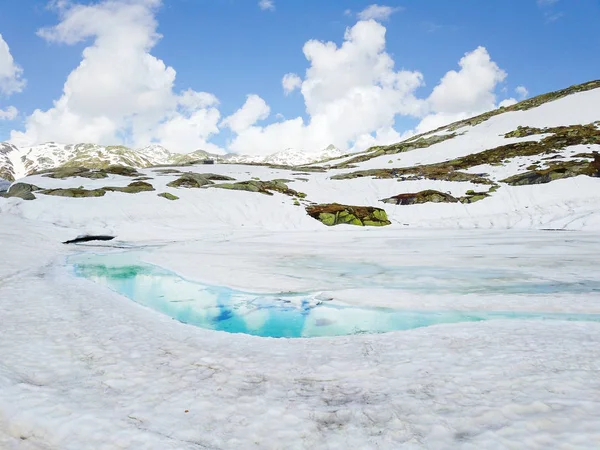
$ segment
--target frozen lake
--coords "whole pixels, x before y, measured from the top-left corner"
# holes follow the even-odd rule
[[[582,321],[600,322],[600,314],[582,314],[530,311],[442,310],[424,310],[371,307],[343,304],[317,292],[253,293],[222,286],[216,286],[188,280],[159,266],[142,262],[136,252],[76,255],[68,259],[76,275],[106,286],[138,303],[163,313],[179,321],[203,328],[265,337],[286,338],[333,336],[376,333],[413,329],[437,324],[480,321],[498,319],[528,319]],[[518,271],[432,267],[380,266],[364,263],[337,263],[336,269],[342,278],[362,279],[365,288],[386,289],[400,297],[413,293],[442,295],[489,294],[531,295],[542,294],[586,294],[600,291],[600,282],[593,279],[573,282],[537,279],[529,280]],[[319,260],[311,259],[302,262],[304,266],[310,265],[319,271]],[[331,268],[331,263],[322,262],[322,269]]]

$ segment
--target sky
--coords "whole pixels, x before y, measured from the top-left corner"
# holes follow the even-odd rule
[[[220,153],[267,154],[290,147],[312,153],[332,144],[345,151],[361,151],[372,145],[390,144],[417,133],[539,94],[600,78],[600,34],[596,33],[600,10],[599,0],[388,0],[378,4],[354,0],[53,0],[5,0],[0,3],[0,139],[23,147],[47,142],[121,144],[139,148],[156,142],[177,153],[203,149]]]

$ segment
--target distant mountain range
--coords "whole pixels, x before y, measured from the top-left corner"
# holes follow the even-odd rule
[[[179,165],[201,160],[210,159],[220,163],[243,164],[251,163],[284,165],[291,166],[308,164],[342,156],[343,152],[331,145],[319,152],[308,153],[293,149],[287,149],[267,156],[254,156],[233,154],[219,155],[210,153],[200,150],[187,154],[175,153],[159,145],[154,144],[140,149],[133,149],[123,146],[105,146],[84,143],[76,144],[60,144],[52,142],[36,146],[20,148],[4,141],[0,146],[0,179],[13,181],[38,171],[50,169],[62,166],[80,166],[90,168],[100,168],[114,164],[118,164],[138,168],[142,168],[160,165]]]

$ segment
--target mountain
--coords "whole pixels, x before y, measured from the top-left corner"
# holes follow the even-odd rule
[[[143,168],[160,165],[183,165],[208,159],[221,163],[243,164],[250,163],[286,165],[292,166],[319,162],[334,157],[342,156],[342,152],[332,145],[319,152],[305,153],[297,150],[289,149],[266,156],[250,156],[233,154],[219,155],[200,150],[188,154],[174,153],[159,145],[155,144],[139,149],[133,149],[123,146],[104,146],[86,143],[66,145],[50,142],[42,145],[20,148],[8,143],[0,143],[0,178],[12,181],[42,170],[47,170],[62,166],[94,168],[102,168],[115,164],[138,168]]]
[[[11,180],[15,180],[15,170],[13,162],[12,157],[18,153],[18,148],[11,144],[2,142],[4,143],[0,143],[0,179]]]
[[[20,148],[8,143],[0,143],[0,177],[11,181],[38,171],[47,170],[62,166],[94,168],[102,168],[112,165],[122,165],[137,168],[151,167],[156,165],[185,164],[204,159],[220,159],[221,157],[200,150],[189,154],[183,154],[173,153],[161,146],[154,144],[137,150],[122,146],[104,146],[93,144],[61,144],[50,142],[42,145]]]
[[[224,160],[230,163],[245,163],[266,164],[292,166],[297,166],[322,162],[334,158],[342,156],[344,153],[333,145],[330,145],[323,150],[316,152],[306,152],[291,148],[286,149],[269,155],[227,155]]]

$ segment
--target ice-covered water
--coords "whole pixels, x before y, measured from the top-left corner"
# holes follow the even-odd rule
[[[213,286],[190,281],[160,267],[141,262],[134,252],[113,254],[73,256],[69,261],[73,266],[76,275],[102,284],[139,303],[168,315],[182,322],[210,329],[268,337],[305,337],[332,336],[405,330],[445,323],[468,322],[497,319],[550,319],[600,322],[600,314],[567,314],[531,312],[465,311],[422,311],[352,306],[335,303],[312,293],[255,294],[220,286]],[[399,297],[404,289],[428,291],[433,285],[422,280],[428,277],[451,281],[453,285],[466,292],[476,292],[482,288],[481,283],[484,279],[491,291],[504,290],[521,293],[544,293],[550,291],[593,291],[598,287],[582,283],[572,285],[564,284],[524,283],[517,279],[511,283],[507,274],[495,273],[483,273],[477,276],[471,271],[467,273],[450,269],[445,273],[441,268],[422,271],[415,267],[411,278],[405,267],[401,275],[408,282],[401,285],[391,283],[387,287],[398,289]],[[376,277],[376,273],[365,267],[348,267],[348,275]]]

